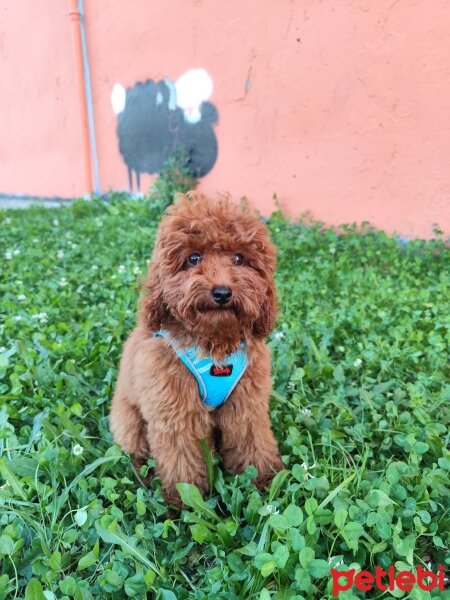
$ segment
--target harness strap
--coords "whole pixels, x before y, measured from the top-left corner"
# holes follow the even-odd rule
[[[211,408],[216,408],[223,404],[228,398],[241,378],[247,368],[248,362],[246,347],[246,343],[242,342],[240,348],[228,357],[224,366],[219,366],[215,365],[211,357],[202,358],[199,348],[196,346],[188,348],[180,348],[176,340],[172,338],[168,331],[161,330],[153,334],[156,337],[162,337],[168,341],[180,359],[196,379],[198,386],[200,396],[205,405]]]

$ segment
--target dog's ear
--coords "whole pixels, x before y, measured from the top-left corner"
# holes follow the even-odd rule
[[[265,337],[274,329],[277,313],[277,295],[275,285],[272,277],[268,283],[267,293],[263,303],[262,303],[259,316],[253,324],[252,332],[255,337]]]
[[[147,277],[143,282],[142,287],[145,291],[140,301],[140,320],[147,326],[149,330],[154,332],[159,331],[169,315],[168,309],[165,305],[163,300],[161,283],[158,264],[154,262],[150,263]]]

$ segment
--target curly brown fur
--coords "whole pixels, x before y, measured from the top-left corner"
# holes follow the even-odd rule
[[[273,279],[276,255],[265,226],[249,208],[232,203],[227,196],[211,199],[199,193],[191,192],[185,196],[180,194],[161,222],[140,305],[137,325],[125,344],[116,389],[111,408],[111,428],[115,441],[133,456],[136,465],[151,456],[156,460],[156,472],[160,476],[165,496],[169,502],[179,504],[176,482],[194,483],[204,492],[207,488],[207,473],[200,445],[203,438],[214,451],[214,432],[220,430],[220,451],[226,468],[238,474],[251,464],[258,468],[257,484],[265,486],[282,466],[270,426],[268,403],[271,387],[270,355],[264,338],[273,328],[276,316],[276,292]],[[248,352],[248,368],[225,403],[214,411],[206,407],[199,396],[197,383],[165,339],[151,334],[164,328],[184,346],[197,345],[219,365],[245,340]],[[215,286],[226,286],[232,289],[232,300],[222,307],[212,299],[211,292]],[[188,258],[193,252],[201,253],[203,260],[196,266],[189,265]],[[236,252],[243,257],[243,265],[234,264]]]

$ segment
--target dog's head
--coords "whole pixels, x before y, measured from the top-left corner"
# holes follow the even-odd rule
[[[179,195],[162,220],[145,284],[146,292],[141,303],[141,317],[151,331],[167,328],[196,339],[204,346],[218,346],[228,351],[237,346],[241,340],[266,336],[273,328],[276,315],[276,293],[273,277],[275,265],[275,250],[269,238],[267,229],[254,213],[244,206],[236,206],[227,196],[211,199],[201,194],[190,192],[187,196]]]

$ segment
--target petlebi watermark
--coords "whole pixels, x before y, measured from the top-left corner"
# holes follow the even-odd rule
[[[374,571],[364,570],[358,571],[355,569],[342,570],[330,569],[332,580],[332,595],[337,598],[340,593],[348,590],[354,587],[359,591],[366,592],[377,590],[384,592],[398,590],[405,592],[412,591],[415,586],[424,591],[431,591],[437,589],[444,592],[445,587],[449,580],[446,576],[444,565],[439,565],[435,573],[431,569],[431,565],[428,566],[429,571],[422,566],[418,566],[414,572],[409,570],[397,571],[393,565],[384,570],[381,566],[377,565]]]

